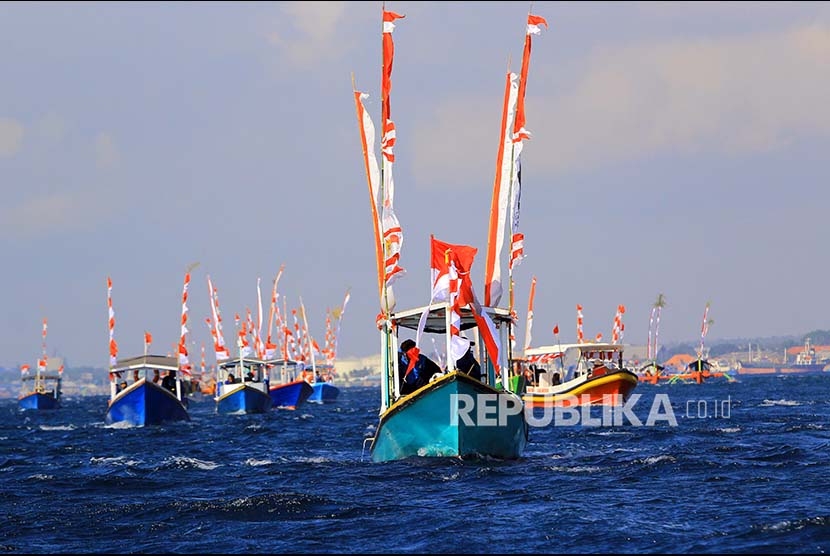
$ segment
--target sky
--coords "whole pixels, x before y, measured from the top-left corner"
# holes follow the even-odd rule
[[[279,288],[291,307],[304,301],[314,336],[323,339],[325,308],[338,306],[347,288],[353,293],[342,324],[340,356],[366,356],[377,351],[377,291],[370,210],[351,88],[351,71],[378,126],[381,53],[380,3],[313,2],[309,3],[0,4],[0,261],[0,366],[34,361],[40,351],[40,319],[49,317],[49,347],[75,365],[107,366],[106,276],[112,276],[117,339],[123,356],[142,353],[143,330],[151,330],[160,353],[178,340],[184,270],[196,261],[189,302],[194,342],[208,340],[206,275],[215,280],[230,342],[233,313],[256,307],[256,278],[262,277],[264,296],[281,263],[287,267]],[[523,323],[531,276],[537,276],[533,345],[550,343],[553,324],[560,324],[563,342],[575,338],[575,304],[583,304],[586,336],[610,335],[616,305],[625,304],[626,342],[645,343],[651,305],[659,292],[667,297],[660,336],[665,342],[697,338],[705,303],[712,301],[710,339],[783,335],[830,327],[826,252],[830,130],[830,10],[824,3],[534,3],[534,13],[546,17],[551,28],[534,38],[526,105],[531,140],[524,146],[522,224],[527,258],[515,273],[518,310]],[[408,273],[396,285],[399,310],[429,302],[429,236],[480,248],[473,272],[475,287],[483,293],[484,256],[506,70],[519,70],[527,4],[387,2],[387,8],[406,15],[396,26],[391,117],[396,121],[396,211],[405,232],[401,263]]]

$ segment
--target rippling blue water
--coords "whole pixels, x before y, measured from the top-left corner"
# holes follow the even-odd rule
[[[644,417],[656,392],[669,394],[680,426],[595,428],[555,427],[533,428],[525,457],[516,462],[419,459],[378,465],[361,458],[362,441],[376,426],[377,391],[369,389],[343,390],[337,406],[305,406],[296,412],[276,411],[264,416],[216,416],[211,402],[191,404],[192,422],[159,427],[123,429],[103,425],[104,398],[69,399],[58,412],[20,413],[11,400],[0,404],[0,549],[13,552],[134,551],[214,552],[355,551],[515,552],[686,551],[828,551],[830,543],[830,382],[828,377],[750,378],[738,384],[641,386],[637,413]],[[714,401],[732,397],[731,418],[686,418],[687,400],[705,400],[711,414]]]

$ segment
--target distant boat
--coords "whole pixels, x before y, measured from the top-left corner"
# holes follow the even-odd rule
[[[215,399],[218,413],[263,413],[269,411],[272,406],[272,400],[269,394],[269,382],[267,365],[265,361],[257,359],[240,357],[234,360],[227,361],[219,365],[216,395]]]
[[[638,383],[638,376],[623,366],[623,348],[622,344],[600,343],[583,343],[541,347],[527,350],[526,354],[529,364],[533,365],[535,385],[528,385],[523,399],[529,407],[553,407],[558,406],[620,404],[628,398]]]
[[[315,403],[334,403],[339,395],[340,391],[337,387],[332,384],[334,367],[331,365],[316,365],[316,369],[313,374],[313,381],[311,385],[313,389],[313,393],[309,396],[308,401]]]
[[[178,375],[179,367],[177,358],[154,355],[145,355],[117,361],[109,373],[111,393],[106,416],[106,422],[111,424],[125,422],[135,426],[154,425],[165,422],[189,420],[188,412],[181,379]],[[163,371],[165,376],[160,376]]]
[[[297,409],[313,394],[313,387],[302,378],[297,376],[297,362],[283,359],[268,361],[272,377],[269,386],[269,393],[274,407],[284,409]],[[279,376],[279,381],[274,377]]]
[[[822,374],[828,366],[827,362],[818,362],[815,351],[809,338],[807,338],[804,348],[801,352],[797,354],[795,362],[791,363],[776,363],[769,361],[740,362],[737,370],[737,374],[743,376],[768,375],[789,375]]]
[[[507,368],[506,361],[501,364],[502,378],[495,375],[494,368],[482,346],[479,355],[484,376],[478,380],[456,370],[452,367],[425,386],[409,394],[400,394],[399,387],[404,369],[399,368],[398,358],[397,331],[402,328],[416,330],[421,316],[427,307],[393,313],[390,317],[396,333],[381,332],[384,347],[381,357],[382,380],[380,421],[371,444],[372,459],[378,463],[410,457],[486,456],[507,459],[520,458],[527,443],[528,427],[520,398],[505,388]],[[451,312],[447,302],[432,305],[427,320],[426,332],[445,335],[450,326]],[[483,308],[497,324],[502,344],[507,345],[512,320],[508,310],[500,308]],[[461,314],[460,330],[475,329],[476,325],[471,309],[464,308]],[[512,406],[520,408],[518,412],[494,418],[495,408]],[[472,404],[463,415],[459,406],[462,399]],[[485,402],[494,411],[489,413],[477,406]]]
[[[22,377],[23,392],[20,396],[18,402],[19,408],[23,410],[32,410],[55,409],[60,408],[61,388],[62,377],[58,374],[49,374],[41,373],[39,369],[36,375]]]
[[[36,372],[33,376],[28,374],[29,365],[24,365],[21,369],[22,373],[21,380],[21,394],[18,401],[19,409],[24,410],[45,410],[58,409],[60,405],[62,376],[63,365],[57,374],[46,374],[47,362],[46,347],[47,319],[43,318],[42,345],[42,357],[38,360]]]

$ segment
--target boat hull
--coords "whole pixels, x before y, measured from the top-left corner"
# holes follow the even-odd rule
[[[523,397],[525,404],[530,408],[553,407],[566,407],[578,405],[620,405],[628,398],[638,383],[638,376],[628,371],[617,371],[584,380],[574,379],[571,388],[564,384],[554,392],[528,391]]]
[[[314,390],[308,399],[309,402],[318,403],[331,403],[335,402],[340,392],[338,388],[326,382],[318,382],[311,385]]]
[[[462,374],[450,373],[398,401],[382,415],[371,449],[372,459],[376,462],[398,460],[410,457],[450,457],[483,456],[510,459],[521,457],[527,442],[528,428],[520,398],[514,394],[496,390]],[[511,404],[518,412],[497,414],[498,396],[505,397],[500,401]],[[462,395],[468,396],[474,406],[468,408],[466,400],[461,402],[470,411],[458,412]],[[481,399],[480,394],[491,394],[488,400]],[[487,410],[481,411],[480,403],[486,404]]]
[[[822,374],[827,364],[816,364],[798,365],[776,364],[742,363],[737,370],[737,374],[743,376],[766,375],[793,375],[816,374]]]
[[[125,422],[135,426],[154,425],[166,422],[181,421],[186,421],[190,419],[185,405],[166,389],[152,382],[141,381],[129,387],[118,395],[110,404],[106,414],[106,422],[110,424],[121,422]]]
[[[269,394],[261,390],[246,385],[223,395],[217,399],[217,412],[225,414],[228,413],[263,413],[269,411],[272,405],[272,401]]]
[[[313,392],[313,387],[304,380],[298,380],[290,383],[273,386],[269,389],[269,394],[271,398],[273,407],[285,409],[295,409],[299,407],[310,397]]]
[[[33,392],[19,398],[18,404],[20,409],[25,410],[49,410],[58,409],[60,406],[60,401],[51,393],[45,393]]]

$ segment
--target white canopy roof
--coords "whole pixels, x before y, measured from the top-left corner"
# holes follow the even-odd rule
[[[401,327],[410,329],[417,330],[421,315],[430,309],[425,328],[425,332],[432,333],[446,333],[446,311],[449,306],[448,302],[440,302],[429,307],[425,306],[396,312],[392,314],[391,320]],[[508,309],[483,307],[483,311],[489,314],[494,322],[512,322]],[[461,309],[461,331],[477,327],[471,308],[466,307]]]

